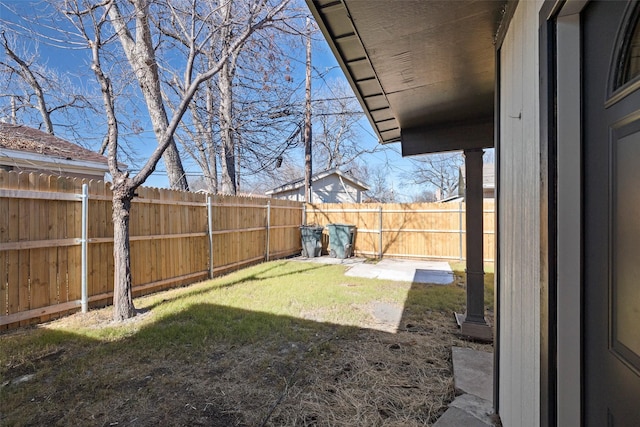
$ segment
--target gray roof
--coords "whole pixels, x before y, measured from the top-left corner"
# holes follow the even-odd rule
[[[15,125],[0,122],[0,149],[2,148],[35,154],[52,158],[56,158],[67,160],[87,161],[101,163],[106,166],[108,162],[106,157],[83,147],[42,131],[22,125]]]
[[[350,175],[343,172],[336,168],[332,168],[312,175],[312,183],[334,174],[349,182],[354,187],[359,187],[362,191],[366,191],[369,189],[366,184]],[[271,190],[266,191],[265,194],[268,195],[276,194],[300,188],[304,186],[304,177],[287,183]]]

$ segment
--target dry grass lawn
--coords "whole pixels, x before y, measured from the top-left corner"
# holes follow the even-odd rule
[[[37,425],[154,426],[158,425],[253,426],[421,426],[433,424],[454,397],[450,350],[453,345],[489,350],[491,346],[465,341],[458,337],[452,313],[464,305],[464,291],[460,285],[436,286],[345,277],[341,266],[279,261],[262,264],[218,279],[137,299],[138,316],[122,324],[112,324],[110,307],[71,316],[36,327],[25,328],[0,335],[0,425]]]

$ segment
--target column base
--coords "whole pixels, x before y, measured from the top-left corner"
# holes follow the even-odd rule
[[[482,323],[476,322],[466,321],[466,315],[461,313],[454,313],[457,323],[460,328],[460,334],[473,339],[482,341],[493,342],[493,333],[491,325],[490,327],[484,320]]]

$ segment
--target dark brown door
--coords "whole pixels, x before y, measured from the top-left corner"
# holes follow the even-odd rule
[[[584,424],[588,426],[640,427],[640,33],[637,29],[638,13],[636,2],[604,1],[589,3],[583,11],[583,173],[584,257],[583,262],[584,394],[583,404]]]

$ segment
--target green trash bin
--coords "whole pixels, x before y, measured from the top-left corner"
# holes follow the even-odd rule
[[[315,257],[319,257],[321,253],[322,245],[322,236],[323,226],[306,226],[302,225],[304,226],[300,226],[301,233],[302,247],[302,256],[308,258]]]
[[[329,236],[330,256],[336,258],[344,259],[352,256],[355,236],[356,227],[354,225],[342,224],[328,224],[327,227],[329,231]]]

